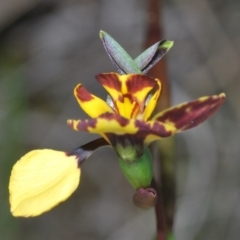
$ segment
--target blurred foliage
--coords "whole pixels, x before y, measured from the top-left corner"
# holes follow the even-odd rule
[[[7,43],[0,54],[0,75],[1,83],[0,81],[1,90],[0,88],[1,98],[0,108],[1,114],[1,143],[0,141],[1,151],[0,184],[0,200],[1,204],[0,213],[0,232],[1,234],[0,239],[17,239],[20,231],[19,223],[19,219],[14,219],[10,213],[8,197],[9,198],[8,188],[7,188],[12,166],[23,152],[24,142],[25,116],[27,103],[26,99],[23,68],[21,67],[22,57],[22,53],[17,51],[15,52]]]

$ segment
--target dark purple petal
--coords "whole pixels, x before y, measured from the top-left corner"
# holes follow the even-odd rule
[[[196,100],[178,105],[164,111],[156,115],[153,119],[160,122],[169,124],[175,127],[178,132],[192,128],[197,126],[202,123],[213,115],[223,103],[225,99],[225,93],[221,93],[223,94],[206,97],[202,97]]]

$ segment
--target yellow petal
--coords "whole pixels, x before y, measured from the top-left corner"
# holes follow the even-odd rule
[[[97,75],[96,77],[98,81],[107,91],[111,97],[114,102],[115,102],[119,99],[122,98],[123,93],[122,91],[124,90],[122,86],[122,82],[120,80],[120,75],[116,74],[118,73],[105,73]],[[125,75],[123,75],[123,79],[124,78]]]
[[[175,134],[177,130],[176,128],[168,124],[163,123],[156,121],[146,121],[148,122],[141,121],[137,121],[138,124],[137,125],[140,130],[139,133],[143,134],[141,135],[145,134],[144,141],[144,145],[147,146],[152,142],[163,138],[169,137]]]
[[[98,118],[85,120],[68,120],[68,125],[72,128],[77,131],[85,131],[102,135],[103,134],[108,138],[111,143],[112,141],[110,135],[116,138],[116,135],[126,137],[123,135],[131,135],[137,141],[142,141],[147,145],[151,142],[158,139],[168,137],[173,135],[177,130],[174,126],[156,121],[146,121],[131,119],[127,119],[120,116],[116,114],[105,114]]]
[[[141,74],[129,74],[131,75],[127,75],[127,78],[125,84],[127,88],[127,94],[129,94],[131,95],[133,100],[134,100],[139,103],[140,108],[140,112],[142,113],[145,107],[146,100],[150,92],[151,91],[158,86],[159,81],[158,79],[154,79],[148,76]],[[121,78],[123,77],[121,76],[120,76]]]
[[[74,94],[80,106],[89,116],[93,118],[97,117],[102,114],[105,113],[110,112],[108,113],[113,113],[113,111],[112,109],[106,102],[90,93],[80,84],[79,84],[75,87],[74,92]]]
[[[116,73],[103,73],[105,74],[100,74],[96,76],[97,79],[108,92],[111,97],[113,101],[118,114],[126,118],[136,118],[138,114],[142,113],[145,106],[145,102],[148,95],[151,90],[157,85],[156,81],[152,78],[142,74],[137,74],[119,75]]]
[[[146,105],[145,109],[143,113],[143,120],[147,121],[148,119],[151,115],[153,111],[154,110],[160,95],[161,91],[161,82],[157,79],[155,79],[157,83],[157,89],[153,95],[151,97],[149,101],[149,102],[146,103]]]
[[[139,107],[138,103],[136,101],[132,101],[127,97],[123,97],[123,101],[117,101],[116,103],[116,107],[118,111],[119,115],[121,115],[121,116],[129,119],[132,118],[136,118],[136,117],[140,110]]]
[[[76,156],[67,156],[64,152],[47,149],[41,150],[33,150],[22,157],[14,166],[11,174],[9,186],[11,211],[14,216],[30,217],[39,215],[49,210],[69,197],[75,190],[79,184],[80,178],[80,169],[78,166]]]
[[[111,97],[113,101],[116,112],[123,117],[128,118],[132,118],[134,114],[138,113],[139,112],[139,108],[136,101],[135,102],[131,95],[128,91],[128,89],[126,85],[126,81],[127,81],[130,75],[124,75],[120,76],[119,74],[115,73],[103,73],[105,74],[100,74],[96,76],[97,79],[100,83],[107,91]]]
[[[84,120],[67,120],[68,126],[77,131],[86,131],[92,133],[100,134],[101,135],[107,133],[113,133],[118,135],[129,134],[135,134],[138,130],[138,129],[135,125],[135,121],[132,119],[128,119],[124,118],[119,115],[115,114],[104,114],[97,118]]]

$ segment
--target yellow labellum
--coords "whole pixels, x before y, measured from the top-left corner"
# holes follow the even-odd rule
[[[14,216],[23,216],[21,217],[37,216],[49,210],[61,202],[67,199],[75,190],[79,184],[80,178],[80,168],[78,168],[76,156],[67,156],[66,153],[49,149],[44,149],[42,150],[33,150],[22,157],[14,166],[11,174],[9,186],[11,211]]]

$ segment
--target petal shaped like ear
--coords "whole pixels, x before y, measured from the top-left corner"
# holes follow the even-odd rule
[[[103,31],[100,31],[100,37],[103,42],[104,47],[107,53],[113,64],[117,69],[117,70],[120,74],[135,73],[141,73],[141,71],[140,69],[135,62],[128,54],[120,45],[117,41],[113,39],[110,35]]]
[[[162,41],[156,43],[150,47],[142,53],[134,60],[143,73],[147,73],[149,70],[151,68],[168,52],[173,45],[173,41],[162,40]]]
[[[202,97],[194,101],[183,103],[166,110],[156,115],[153,119],[154,120],[169,124],[173,126],[177,129],[177,133],[197,126],[202,123],[213,115],[218,109],[222,104],[225,99],[225,94],[223,93],[219,95],[210,96],[206,97]]]
[[[69,156],[63,152],[47,149],[42,150],[33,150],[22,157],[14,166],[11,174],[9,186],[11,211],[14,216],[29,217],[37,216],[49,210],[61,202],[67,199],[75,190],[79,184],[80,178],[80,169],[78,165],[76,156]]]
[[[94,118],[104,113],[112,113],[113,111],[112,109],[106,102],[90,93],[80,84],[79,84],[75,87],[74,92],[74,94],[80,106],[90,117]]]

